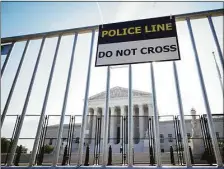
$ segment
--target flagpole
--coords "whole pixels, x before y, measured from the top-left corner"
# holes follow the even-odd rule
[[[217,71],[219,78],[220,83],[222,92],[223,92],[223,97],[224,95],[224,91],[223,87],[222,78],[219,67],[217,63],[216,58],[214,52],[215,51],[212,52],[216,66]]]

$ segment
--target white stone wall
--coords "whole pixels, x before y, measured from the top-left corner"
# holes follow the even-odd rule
[[[176,140],[174,139],[170,142],[169,143],[168,134],[172,134],[172,137],[175,138],[176,137],[174,129],[174,123],[171,119],[170,121],[160,121],[160,134],[163,134],[164,138],[164,142],[159,144],[161,144],[161,149],[164,149],[165,152],[169,152],[170,150],[170,146],[172,145],[175,150],[176,143]],[[213,122],[214,120],[215,131],[218,132],[219,132],[219,137],[223,138],[224,137],[223,132],[223,119],[214,119]],[[46,136],[46,138],[56,138],[57,134],[57,127],[55,126],[51,127],[49,127]],[[188,134],[189,132],[192,137],[192,127],[191,120],[186,120],[185,122],[186,124],[186,128]],[[76,126],[73,138],[80,137],[80,125]],[[135,147],[136,151],[142,151],[142,148],[140,147],[144,146],[144,142],[138,142],[138,144],[135,144]],[[121,146],[120,142],[119,144],[115,144],[114,142],[110,142],[111,146],[112,144],[116,150],[119,151],[119,147]],[[67,138],[68,127],[64,127],[63,133],[63,137],[66,138]],[[74,143],[73,144],[73,151],[77,151],[78,149],[78,144]],[[204,149],[204,145],[202,144],[201,143],[199,150],[201,147],[202,151]],[[45,139],[45,144],[49,144],[49,139]],[[56,139],[54,139],[52,145],[54,146],[56,143]],[[190,141],[189,143],[190,147],[192,145],[192,141]],[[93,146],[94,142],[92,142],[90,146]],[[198,131],[201,133],[201,130]],[[198,119],[197,122],[198,123],[199,123]]]

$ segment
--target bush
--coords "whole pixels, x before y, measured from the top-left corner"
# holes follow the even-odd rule
[[[10,141],[5,138],[1,138],[1,153],[7,153],[10,145]]]
[[[53,146],[46,144],[44,148],[44,153],[50,154],[53,150],[55,148]]]

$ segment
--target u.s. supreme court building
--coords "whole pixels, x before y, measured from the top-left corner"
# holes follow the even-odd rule
[[[134,145],[133,150],[135,162],[143,163],[149,159],[150,147],[152,148],[152,152],[154,152],[154,142],[153,121],[152,98],[151,93],[135,90],[133,90],[133,108],[134,134],[133,132]],[[128,110],[127,106],[128,104],[128,89],[121,87],[115,87],[110,89],[110,106],[108,147],[112,147],[113,161],[114,163],[121,162],[121,156],[127,152],[128,134],[127,124],[128,122],[127,118]],[[90,151],[90,159],[95,158],[96,154],[102,155],[103,131],[104,126],[103,121],[103,115],[105,103],[105,98],[106,92],[102,92],[93,96],[89,97],[88,103],[89,109],[88,107],[89,114],[87,119],[87,123],[85,132],[84,153],[86,150],[87,145]],[[212,146],[207,124],[206,116],[197,114],[196,110],[189,108],[189,115],[185,117],[186,126],[189,146],[191,149],[195,163],[207,163],[205,158],[203,158],[206,150],[210,149],[212,153]],[[179,117],[174,115],[168,116],[159,116],[159,122],[160,141],[161,149],[161,156],[164,163],[170,163],[170,155],[171,147],[173,149],[176,163],[179,161],[183,148],[180,128]],[[76,122],[73,134],[71,151],[72,161],[78,153],[81,124]],[[217,139],[222,142],[224,137],[223,130],[224,116],[214,114],[213,117]],[[45,143],[54,146],[56,143],[58,125],[51,126],[48,126]],[[64,124],[63,135],[63,140],[61,146],[60,155],[59,159],[62,158],[67,141],[68,135],[70,128],[68,124]],[[50,159],[51,154],[45,155],[45,160]],[[223,150],[221,150],[223,156]]]

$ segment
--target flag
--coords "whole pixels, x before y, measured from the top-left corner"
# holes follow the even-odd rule
[[[7,55],[10,50],[12,46],[12,44],[8,44],[6,45],[2,45],[1,48],[1,55]]]

